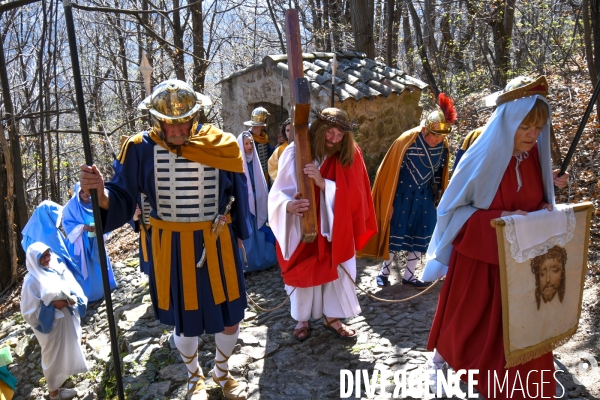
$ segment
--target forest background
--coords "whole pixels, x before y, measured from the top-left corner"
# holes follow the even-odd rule
[[[443,91],[456,99],[460,123],[453,140],[454,144],[471,129],[484,123],[489,111],[478,107],[476,100],[484,94],[502,89],[508,80],[517,75],[549,75],[556,129],[563,155],[575,131],[600,73],[600,0],[244,0],[97,0],[81,0],[73,4],[86,107],[95,161],[107,177],[111,175],[112,149],[118,150],[121,135],[132,135],[145,127],[137,106],[146,94],[139,68],[144,52],[153,68],[152,85],[172,77],[192,83],[197,91],[208,94],[215,103],[206,118],[220,125],[219,80],[233,72],[262,61],[264,55],[285,53],[284,10],[298,8],[304,52],[355,50],[427,82],[432,93]],[[33,209],[45,198],[65,205],[78,178],[78,168],[84,158],[62,2],[58,0],[17,0],[0,2],[0,280],[0,297],[22,276],[24,259],[19,236]],[[573,184],[560,200],[564,201],[596,200],[597,184],[597,114],[593,114],[572,167]],[[599,240],[598,216],[594,218],[592,241]]]

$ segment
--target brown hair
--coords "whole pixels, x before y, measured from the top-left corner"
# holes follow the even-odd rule
[[[289,141],[289,139],[287,136],[286,131],[286,127],[291,124],[291,119],[289,118],[285,120],[281,127],[281,130],[280,135],[284,136],[286,139],[286,141]]]
[[[557,245],[548,250],[547,253],[533,258],[530,264],[531,266],[531,271],[535,277],[535,294],[538,311],[540,307],[540,300],[542,296],[540,285],[540,277],[539,270],[542,264],[548,259],[554,259],[559,261],[562,266],[560,288],[559,286],[558,294],[560,302],[562,302],[565,294],[566,270],[567,254],[566,249]]]
[[[343,167],[352,165],[355,154],[355,142],[353,132],[347,128],[349,126],[347,113],[342,110],[334,108],[326,108],[320,114],[323,118],[318,117],[312,124],[309,131],[310,143],[312,157],[320,163],[326,158],[326,132],[331,128],[336,127],[345,133],[340,145],[340,149],[338,153],[338,157]]]
[[[525,124],[538,126],[542,126],[546,124],[549,117],[549,110],[547,104],[542,100],[538,98],[532,108],[527,115],[522,121],[521,124]]]

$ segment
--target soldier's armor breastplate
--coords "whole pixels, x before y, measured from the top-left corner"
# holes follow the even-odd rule
[[[143,192],[141,195],[141,201],[143,222],[145,225],[149,225],[149,221],[150,213],[152,209],[147,197]]]
[[[266,143],[262,144],[257,143],[256,146],[259,159],[260,160],[261,168],[264,172],[268,170],[268,146]]]
[[[213,220],[218,211],[219,197],[219,173],[218,169],[188,160],[156,145],[154,149],[154,165],[157,211],[158,216],[165,221],[178,222],[198,222]]]

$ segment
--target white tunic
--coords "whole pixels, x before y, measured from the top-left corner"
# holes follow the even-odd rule
[[[80,316],[76,307],[72,307],[73,313],[72,316],[68,307],[54,310],[54,318],[50,332],[46,334],[41,332],[37,329],[41,324],[39,319],[42,304],[48,305],[56,298],[60,296],[62,289],[69,288],[79,296],[83,301],[88,302],[80,287],[70,271],[66,268],[61,269],[62,275],[55,274],[55,279],[49,278],[44,280],[44,273],[33,274],[30,269],[36,267],[30,265],[30,259],[37,259],[29,256],[35,251],[35,245],[42,244],[38,242],[30,246],[27,253],[27,266],[30,271],[24,278],[21,295],[21,311],[24,319],[32,327],[41,347],[42,359],[42,369],[50,392],[59,389],[66,379],[71,375],[82,373],[88,371],[81,343],[81,337]],[[52,254],[51,266],[57,264],[56,256]],[[57,285],[58,280],[62,281]]]
[[[356,277],[356,260],[354,256],[337,267],[339,279],[322,285],[305,288],[296,288],[290,297],[292,318],[298,321],[307,321],[312,318],[317,319],[324,315],[330,318],[346,318],[357,315],[361,311],[353,281]],[[299,245],[301,237],[300,224],[300,217],[286,212],[287,204],[298,191],[296,178],[295,155],[295,146],[293,142],[284,150],[279,161],[279,173],[269,194],[269,223],[280,246],[283,257],[288,260]],[[336,182],[325,179],[325,191],[320,191],[320,234],[331,242],[334,217],[333,213],[336,193]],[[293,287],[286,285],[287,294],[292,293]],[[353,279],[349,278],[342,268],[346,270]],[[312,161],[319,167],[318,162]]]

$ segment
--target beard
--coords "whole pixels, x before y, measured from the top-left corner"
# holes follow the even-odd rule
[[[327,156],[330,156],[340,151],[342,146],[342,142],[334,143],[327,141],[326,140],[326,144],[331,144],[332,146],[330,147],[326,145],[324,149],[326,151],[324,151]]]
[[[543,298],[544,302],[550,302],[559,290],[558,287],[555,286],[551,284],[548,284],[542,289],[541,294],[542,299]]]

